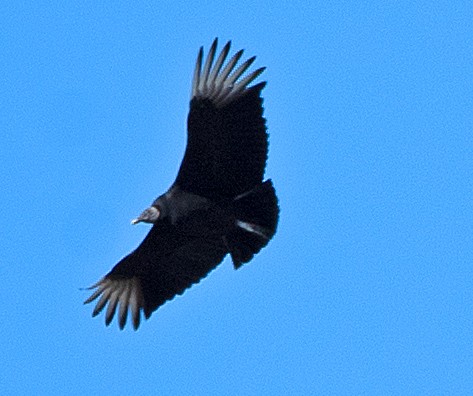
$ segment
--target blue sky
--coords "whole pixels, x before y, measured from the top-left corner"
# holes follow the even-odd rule
[[[320,2],[209,1],[201,4],[173,0],[157,2],[2,2],[0,34],[0,167],[2,230],[0,237],[0,354],[0,389],[2,394],[217,394],[222,395],[263,394],[472,394],[473,361],[473,263],[472,4],[466,1]],[[278,232],[273,241],[250,264],[235,272],[228,258],[202,282],[160,309],[137,331],[119,331],[116,322],[106,329],[102,317],[91,319],[91,307],[81,305],[88,293],[79,289],[91,285],[143,239],[148,226],[130,226],[129,221],[172,184],[185,149],[185,128],[192,72],[199,46],[207,48],[218,35],[221,44],[232,38],[233,49],[246,48],[246,56],[257,55],[256,66],[266,66],[264,102],[270,137],[270,152],[266,175],[275,181],[282,213]]]

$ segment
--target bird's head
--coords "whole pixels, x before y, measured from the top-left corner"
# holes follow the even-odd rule
[[[154,206],[151,206],[145,210],[136,218],[131,221],[131,224],[136,224],[140,222],[153,223],[155,223],[158,219],[160,215],[160,210]]]

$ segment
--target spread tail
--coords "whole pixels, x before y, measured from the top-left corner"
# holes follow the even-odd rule
[[[242,264],[247,262],[267,244],[275,234],[278,222],[279,210],[276,194],[273,186],[271,180],[267,180],[262,184],[247,192],[238,196],[234,199],[233,206],[236,218],[234,229],[224,237],[229,248],[232,259],[235,269],[239,268]]]

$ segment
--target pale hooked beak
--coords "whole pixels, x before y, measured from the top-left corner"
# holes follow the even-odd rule
[[[141,213],[139,217],[136,218],[131,221],[131,224],[134,225],[140,222],[153,223],[159,218],[160,212],[156,207],[152,206],[151,206]]]

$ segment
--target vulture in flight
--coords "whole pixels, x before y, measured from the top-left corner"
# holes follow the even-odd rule
[[[86,304],[98,299],[93,312],[94,317],[106,307],[105,321],[108,326],[116,313],[120,329],[124,328],[129,313],[135,331],[140,326],[141,310],[146,320],[159,307],[202,279],[221,262],[229,252],[235,269],[250,261],[274,236],[278,221],[279,209],[274,187],[270,179],[263,180],[268,151],[268,139],[263,112],[261,93],[266,83],[262,82],[249,86],[266,68],[262,67],[244,75],[256,58],[252,57],[236,67],[244,50],[238,51],[226,62],[231,42],[227,43],[216,58],[217,39],[215,39],[203,64],[203,47],[198,53],[193,79],[189,112],[187,123],[187,146],[177,177],[167,192],[160,196],[131,223],[135,224],[140,222],[153,223],[152,228],[139,246],[115,265],[113,269],[89,289],[94,290]]]

